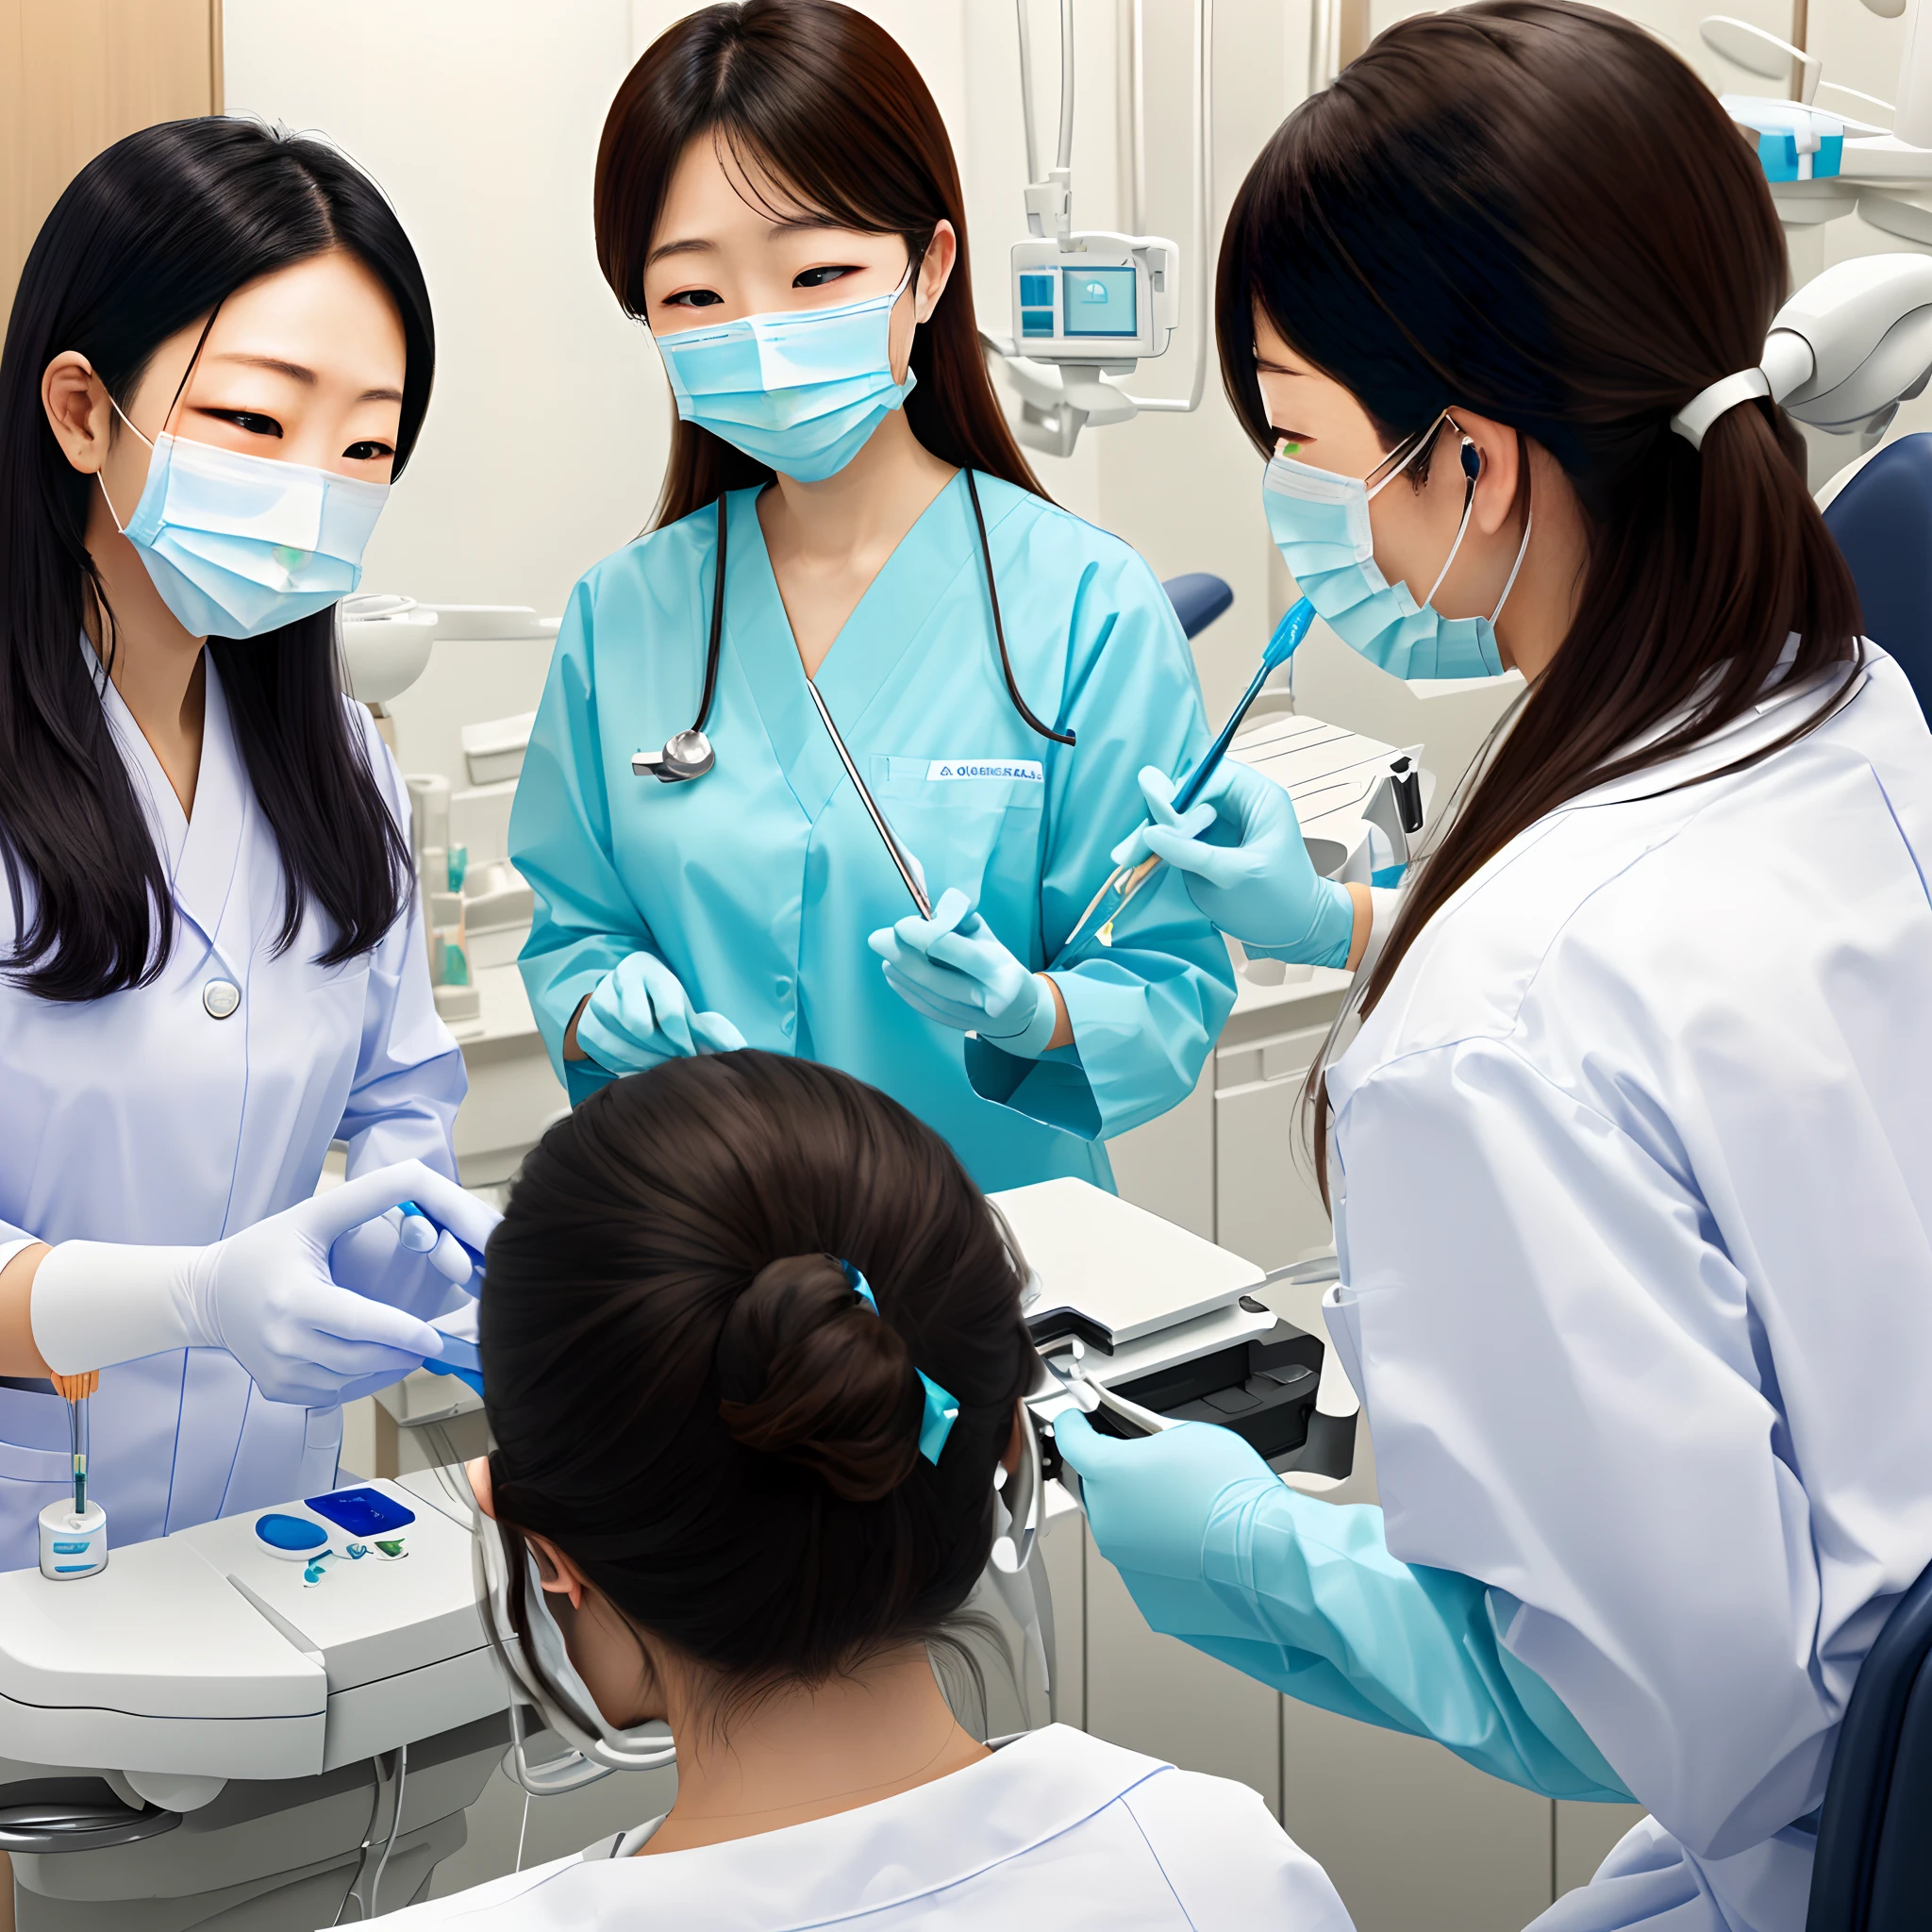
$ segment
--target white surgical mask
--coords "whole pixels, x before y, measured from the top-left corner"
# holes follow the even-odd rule
[[[916,382],[910,368],[901,383],[891,373],[890,337],[891,313],[910,280],[911,267],[891,293],[826,308],[767,313],[656,337],[681,419],[704,427],[774,471],[803,482],[822,481],[845,467],[890,411],[901,408]]]
[[[154,441],[145,487],[132,517],[125,525],[108,498],[117,526],[134,546],[167,607],[192,635],[235,639],[256,638],[333,605],[360,586],[363,551],[389,494],[389,486],[163,434]]]
[[[519,1781],[526,1790],[541,1794],[571,1789],[608,1769],[633,1770],[656,1768],[675,1762],[675,1744],[660,1721],[623,1729],[609,1724],[570,1657],[562,1632],[550,1611],[534,1557],[525,1548],[525,1598],[530,1641],[542,1668],[563,1701],[551,1694],[529,1668],[510,1619],[508,1578],[502,1537],[495,1524],[476,1512],[475,1520],[499,1646],[498,1657],[510,1677],[512,1697],[534,1705],[544,1724],[579,1755],[555,1766],[531,1766],[525,1755],[520,1726],[512,1734]]]
[[[1521,545],[1501,595],[1490,617],[1444,618],[1430,602],[1456,559],[1470,524],[1475,477],[1465,467],[1468,488],[1457,536],[1426,597],[1419,606],[1405,582],[1390,585],[1375,560],[1368,502],[1412,463],[1448,416],[1445,411],[1393,468],[1374,484],[1314,467],[1278,452],[1268,464],[1264,483],[1264,508],[1272,536],[1298,587],[1332,629],[1368,660],[1404,679],[1475,677],[1499,675],[1504,670],[1493,626],[1512,589],[1529,542],[1531,520],[1526,518]],[[1474,452],[1466,437],[1461,448]]]

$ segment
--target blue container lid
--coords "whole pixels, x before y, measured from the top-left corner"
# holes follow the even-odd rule
[[[292,1553],[313,1550],[325,1546],[328,1541],[327,1534],[320,1524],[308,1520],[273,1512],[258,1518],[254,1526],[257,1537],[273,1549]]]

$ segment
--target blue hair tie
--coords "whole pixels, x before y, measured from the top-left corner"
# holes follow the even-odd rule
[[[915,1370],[923,1388],[924,1403],[919,1439],[920,1455],[936,1467],[960,1409],[957,1398],[922,1371]],[[874,1293],[859,1270],[841,1258],[839,1263],[849,1285],[876,1317],[879,1312]]]

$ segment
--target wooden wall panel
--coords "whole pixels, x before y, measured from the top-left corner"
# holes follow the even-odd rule
[[[220,110],[220,0],[0,0],[0,302],[9,310],[19,270],[44,216],[80,166],[125,134],[159,121]]]

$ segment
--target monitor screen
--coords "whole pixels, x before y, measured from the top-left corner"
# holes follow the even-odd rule
[[[1063,268],[1063,331],[1064,336],[1132,338],[1138,335],[1136,271],[1132,266],[1109,266],[1081,269]]]

